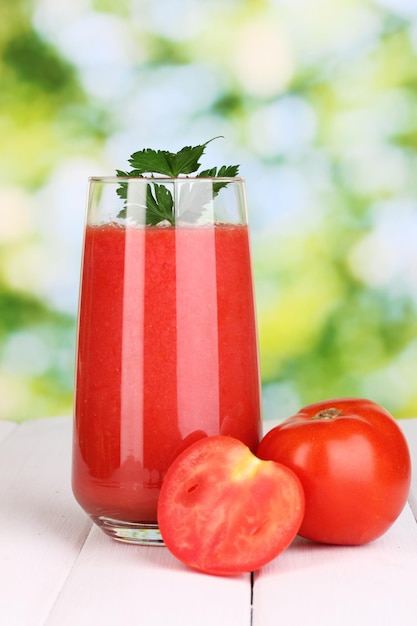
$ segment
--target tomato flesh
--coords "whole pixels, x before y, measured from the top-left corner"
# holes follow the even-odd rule
[[[163,482],[159,498],[158,511],[158,524],[166,546],[178,559],[193,568],[206,573],[218,575],[231,575],[258,569],[280,554],[291,543],[299,528],[304,514],[304,494],[299,480],[291,470],[272,461],[263,461],[254,456],[247,446],[234,438],[226,436],[213,436],[199,440],[178,456],[168,470]]]
[[[372,541],[386,532],[400,514],[407,500],[411,478],[411,462],[407,443],[398,425],[389,413],[379,405],[369,400],[348,398],[325,401],[307,406],[298,413],[267,433],[260,443],[256,454],[261,458],[274,460],[290,467],[298,476],[303,486],[305,495],[305,514],[299,533],[303,537],[323,543],[357,545]]]

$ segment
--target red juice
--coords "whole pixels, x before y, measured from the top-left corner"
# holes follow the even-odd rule
[[[208,435],[225,434],[239,438],[255,451],[260,436],[260,405],[257,342],[247,226],[230,224],[195,227],[135,227],[110,224],[86,227],[79,318],[73,464],[73,489],[78,502],[93,519],[105,518],[138,523],[156,523],[156,509],[160,485],[168,466],[179,452],[198,438]]]

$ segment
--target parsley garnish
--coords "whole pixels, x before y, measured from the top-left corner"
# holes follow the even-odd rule
[[[192,173],[198,178],[208,177],[212,178],[223,177],[235,177],[238,173],[239,166],[235,165],[229,166],[215,167],[198,172],[200,165],[199,160],[204,153],[206,146],[217,137],[201,145],[192,147],[186,146],[176,153],[163,150],[146,149],[133,153],[128,161],[133,168],[129,171],[116,170],[117,176],[124,177],[143,177],[147,175],[151,178],[156,175],[172,178],[188,177]],[[146,200],[146,207],[140,207],[146,212],[146,225],[155,225],[165,220],[174,226],[175,222],[174,201],[170,191],[165,185],[150,181],[147,187]],[[128,184],[123,181],[117,189],[118,196],[125,201],[125,208],[119,213],[119,217],[125,217],[127,213],[127,190]],[[213,196],[217,195],[221,189],[227,185],[227,181],[213,182]],[[204,208],[196,206],[194,212],[201,212]]]

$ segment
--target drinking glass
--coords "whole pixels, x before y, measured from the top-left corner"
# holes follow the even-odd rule
[[[72,485],[75,497],[83,509],[104,532],[118,540],[140,544],[163,544],[157,522],[157,506],[160,487],[169,465],[187,446],[203,437],[222,434],[238,438],[255,451],[260,437],[260,393],[257,336],[244,179],[238,178],[191,178],[91,177],[89,181],[79,303],[74,416]]]

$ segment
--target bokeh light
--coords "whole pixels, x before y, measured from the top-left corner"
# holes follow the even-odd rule
[[[87,177],[125,168],[131,153],[146,146],[174,150],[223,135],[210,145],[205,164],[239,163],[247,184],[257,302],[265,418],[286,416],[306,403],[338,395],[364,395],[382,403],[397,416],[417,416],[417,245],[417,112],[417,4],[412,0],[243,0],[161,0],[153,3],[146,0],[24,0],[0,5],[0,133],[2,144],[0,155],[0,418],[17,420],[71,413],[79,273]]]

